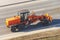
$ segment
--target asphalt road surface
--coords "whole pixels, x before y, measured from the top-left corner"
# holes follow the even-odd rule
[[[49,1],[41,1],[43,2],[37,1],[26,3],[20,4],[9,6],[4,7],[0,7],[0,19],[3,18],[11,17],[12,16],[17,15],[17,12],[21,9],[25,9],[34,10],[46,8],[59,6],[60,8],[60,1],[58,0],[51,1],[53,0]]]
[[[21,2],[28,1],[30,0],[0,0],[0,6],[11,4]]]
[[[36,25],[32,25],[27,29],[25,29],[19,33],[25,33],[36,30],[40,29],[38,30],[42,29],[54,27],[60,27],[60,12],[55,12],[57,13],[50,11],[50,13],[49,14],[54,18],[52,23],[48,26],[44,26],[40,24],[40,23]],[[3,24],[1,28],[0,26],[0,35],[3,35],[12,33],[9,28],[8,28],[4,25]],[[54,11],[54,10],[53,9],[53,11]],[[46,10],[46,12],[47,12],[47,11]],[[52,12],[52,13],[51,14],[51,12]]]
[[[0,0],[0,7],[4,7],[14,5],[19,4],[26,3],[34,1],[38,1],[36,0],[8,0],[2,1],[4,0]],[[44,0],[42,0],[42,1],[43,1]]]
[[[40,25],[40,23],[37,24],[37,25],[32,25],[28,29],[25,29],[20,32],[20,34],[26,33],[31,31],[40,30],[41,29],[51,28],[51,27],[60,27],[60,5],[59,6],[60,3],[59,0],[55,0],[55,1],[48,1],[48,2],[40,3],[41,2],[35,4],[33,3],[32,5],[29,5],[27,6],[28,5],[16,6],[16,7],[9,8],[7,7],[7,8],[5,8],[4,9],[2,8],[0,9],[0,35],[10,34],[10,33],[12,33],[9,28],[6,27],[4,21],[5,21],[5,18],[13,16],[13,15],[18,15],[16,14],[17,10],[24,8],[24,6],[25,6],[26,9],[28,7],[28,9],[30,9],[30,10],[36,10],[36,14],[39,15],[46,13],[46,12],[49,13],[49,15],[51,15],[53,17],[53,22],[51,23],[51,25],[47,26]],[[42,8],[45,9],[45,8],[48,8],[49,10],[43,10],[43,11],[40,11],[39,9],[42,9]],[[54,7],[57,6],[58,8],[55,8],[55,9],[49,9],[50,7]],[[37,4],[39,4],[37,5]],[[47,4],[49,4],[47,5]],[[36,9],[38,9],[36,10]],[[39,10],[37,11],[37,10]],[[31,7],[32,6],[32,7]],[[35,6],[35,7],[34,6]],[[8,9],[7,8],[8,8]],[[12,13],[13,13],[13,14]],[[12,14],[12,15],[11,15]]]

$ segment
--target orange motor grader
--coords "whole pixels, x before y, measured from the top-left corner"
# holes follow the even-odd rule
[[[12,32],[17,32],[23,30],[25,27],[26,29],[26,26],[30,25],[30,24],[35,22],[39,20],[43,25],[47,25],[51,24],[52,20],[52,17],[47,14],[41,15],[35,15],[33,11],[31,16],[30,14],[29,16],[30,11],[29,13],[29,10],[21,10],[18,14],[17,16],[12,16],[14,17],[8,18],[6,20],[6,25],[9,29],[10,27]]]

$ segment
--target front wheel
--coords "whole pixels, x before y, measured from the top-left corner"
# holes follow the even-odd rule
[[[50,25],[51,23],[52,22],[46,19],[44,19],[40,22],[44,25]]]

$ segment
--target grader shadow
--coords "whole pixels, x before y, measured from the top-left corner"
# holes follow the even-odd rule
[[[25,29],[20,32],[26,32],[38,30],[49,28],[54,27],[60,27],[60,19],[53,19],[53,21],[50,25],[46,26],[41,24],[42,23],[35,24],[37,25],[33,25],[27,26],[29,27]]]

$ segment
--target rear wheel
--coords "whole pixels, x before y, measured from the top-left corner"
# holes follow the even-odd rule
[[[11,26],[11,31],[13,32],[17,32],[22,31],[25,27],[26,26],[21,24],[19,25]]]
[[[11,29],[12,32],[16,32],[16,27],[12,26]]]
[[[19,29],[15,26],[11,26],[11,31],[13,32],[17,32]]]

